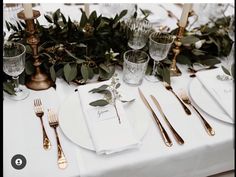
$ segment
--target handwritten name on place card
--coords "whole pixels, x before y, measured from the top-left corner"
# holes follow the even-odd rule
[[[89,117],[90,117],[95,121],[103,121],[116,118],[116,114],[115,109],[112,105],[108,105],[104,107],[97,107],[90,109],[88,109],[88,113]]]

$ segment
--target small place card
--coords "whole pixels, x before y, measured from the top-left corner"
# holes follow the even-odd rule
[[[112,105],[106,105],[108,106],[100,107],[95,107],[91,109],[86,110],[88,111],[88,113],[89,117],[90,117],[95,121],[103,121],[117,118],[116,116],[116,112],[114,106]]]

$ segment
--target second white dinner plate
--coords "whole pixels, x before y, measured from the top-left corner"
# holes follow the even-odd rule
[[[214,99],[204,87],[201,83],[197,78],[194,78],[191,82],[189,86],[189,94],[195,104],[202,110],[211,116],[219,120],[229,123],[233,124],[234,122],[224,111],[221,107]]]
[[[91,150],[95,150],[87,127],[86,122],[79,98],[78,92],[75,92],[69,95],[69,96],[61,107],[59,113],[59,118],[60,126],[63,132],[71,141],[80,146],[87,149]],[[124,109],[132,127],[135,135],[141,141],[149,127],[149,126],[151,118],[150,115],[142,102],[138,96],[134,102],[126,104],[124,104]]]

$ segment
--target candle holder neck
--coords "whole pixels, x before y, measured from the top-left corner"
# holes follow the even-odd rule
[[[173,49],[174,56],[172,60],[172,62],[170,68],[170,76],[178,76],[182,75],[181,71],[179,69],[176,64],[176,59],[179,54],[181,51],[181,47],[182,43],[181,42],[181,38],[183,37],[185,29],[185,27],[182,27],[178,25],[180,24],[176,24],[179,26],[177,35],[176,36],[176,40],[175,38],[174,45],[175,45]]]

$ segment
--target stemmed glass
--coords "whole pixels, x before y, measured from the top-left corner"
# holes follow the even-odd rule
[[[156,76],[157,72],[157,68],[156,67],[159,62],[160,61],[166,58],[173,42],[174,40],[174,39],[173,35],[167,34],[169,33],[154,32],[150,34],[149,39],[149,53],[151,57],[154,61],[153,63],[153,67],[151,75],[146,76],[146,79],[150,81],[151,82],[157,82],[159,81],[157,77]]]
[[[5,44],[4,42],[3,53],[3,71],[8,75],[12,76],[12,77],[14,81],[14,85],[15,95],[8,95],[9,98],[15,100],[22,100],[26,98],[29,94],[29,90],[21,88],[19,85],[19,75],[24,71],[25,65],[25,59],[26,49],[24,45],[19,43],[13,42],[6,42]]]
[[[129,30],[129,33],[128,46],[135,50],[138,50],[143,48],[146,44],[148,40],[148,37],[151,31],[152,27],[152,25],[146,20],[144,19],[132,18],[127,21],[127,25]]]

